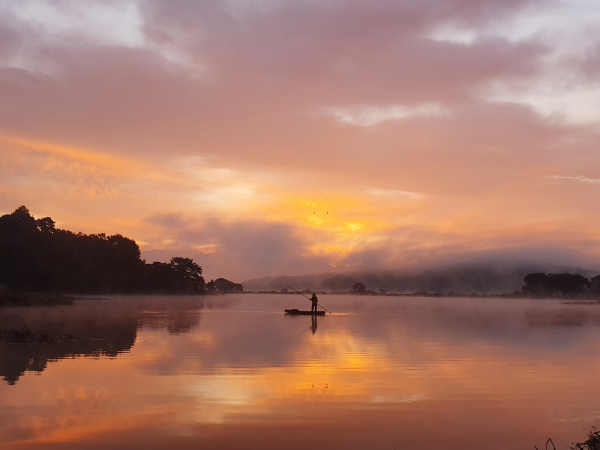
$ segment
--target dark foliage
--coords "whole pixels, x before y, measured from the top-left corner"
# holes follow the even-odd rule
[[[596,431],[593,427],[588,434],[588,438],[585,442],[581,443],[577,443],[573,446],[568,448],[572,450],[600,450],[600,431]]]
[[[360,281],[370,288],[376,291],[381,288],[388,293],[412,293],[447,294],[451,292],[466,294],[480,294],[491,295],[520,290],[523,285],[523,277],[529,273],[546,271],[553,271],[543,265],[517,264],[513,266],[490,263],[474,263],[413,271],[383,271],[312,274],[312,275],[267,277],[253,280],[248,280],[243,283],[246,290],[280,290],[287,285],[295,286],[300,290],[339,292],[352,291],[353,283]],[[560,272],[580,273],[585,276],[589,276],[584,270],[566,267],[560,267]]]
[[[206,287],[207,291],[212,294],[223,294],[232,293],[243,292],[243,288],[242,284],[235,283],[223,278],[219,278],[209,282]]]
[[[354,282],[352,289],[354,294],[365,294],[367,290],[367,288],[365,284],[361,282],[356,282],[355,284]]]
[[[48,217],[36,220],[30,214],[26,207],[22,206],[10,214],[0,217],[0,283],[17,292],[52,292],[86,294],[137,293],[201,294],[206,290],[201,268],[189,258],[172,258],[171,262],[147,264],[140,258],[140,251],[136,242],[120,235],[74,233],[66,230],[57,229],[53,220]]]
[[[600,275],[593,277],[590,280],[590,284],[588,290],[588,296],[596,298],[600,298]]]
[[[66,296],[56,293],[33,293],[13,292],[6,290],[0,290],[0,306],[45,306],[68,305],[73,304],[75,298],[70,296]]]
[[[205,283],[204,279],[201,275],[202,271],[201,267],[188,258],[175,257],[171,259],[171,263],[165,263],[155,262],[149,265],[146,265],[148,273],[148,286],[151,292],[170,293],[205,293]]]
[[[525,294],[534,297],[563,297],[574,298],[586,296],[590,296],[593,294],[592,289],[598,282],[594,283],[581,275],[565,273],[557,274],[533,273],[525,276],[522,291]]]

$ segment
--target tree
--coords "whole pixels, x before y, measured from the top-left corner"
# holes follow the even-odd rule
[[[12,213],[0,216],[0,284],[15,291],[87,294],[136,293],[199,294],[205,293],[205,284],[201,267],[189,258],[172,258],[170,263],[158,263],[146,264],[140,257],[140,250],[136,242],[119,234],[108,236],[104,233],[86,235],[56,228],[55,223],[49,216],[36,220],[25,206],[21,206]]]
[[[367,289],[365,284],[361,282],[355,282],[352,289],[354,294],[365,294]]]
[[[38,219],[36,220],[36,224],[38,229],[43,232],[50,233],[51,233],[55,231],[55,222],[49,217],[44,217],[46,218]]]
[[[591,281],[581,275],[565,273],[559,274],[532,273],[525,276],[522,292],[534,297],[553,297],[557,296],[566,297],[578,297],[584,295],[593,284]]]
[[[239,292],[243,292],[243,285],[235,283],[223,278],[219,278],[214,281],[216,289],[216,292],[222,294]]]
[[[561,273],[563,274],[548,274],[548,278],[551,290],[563,296],[575,297],[583,295],[591,284],[588,279],[578,274]]]
[[[544,273],[532,273],[524,276],[524,285],[521,291],[525,294],[533,296],[538,297],[549,295],[548,276]]]
[[[596,298],[600,297],[600,275],[597,276],[593,277],[592,277],[590,281],[590,286],[588,290],[588,295],[593,298]]]
[[[206,289],[209,294],[216,294],[217,290],[216,286],[215,281],[211,279],[206,285]]]
[[[185,286],[184,290],[188,292],[204,292],[205,288],[205,283],[204,279],[201,275],[202,271],[201,267],[192,260],[194,259],[179,257],[172,257],[170,264],[171,267],[180,277]]]

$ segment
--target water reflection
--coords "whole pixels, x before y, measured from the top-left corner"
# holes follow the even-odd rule
[[[100,301],[81,301],[73,306],[58,306],[54,308],[5,308],[0,315],[0,330],[26,330],[34,336],[41,332],[51,337],[50,342],[32,339],[22,342],[0,343],[0,377],[9,384],[13,385],[26,371],[41,373],[50,362],[66,358],[89,357],[115,357],[119,354],[128,351],[133,347],[139,329],[167,330],[169,334],[175,335],[189,332],[200,323],[200,310],[204,308],[204,300],[196,298],[183,298],[179,297],[167,302],[155,299],[135,298],[124,300]],[[65,335],[70,336],[69,340],[59,339]]]
[[[59,360],[65,358],[70,358],[86,356],[94,357],[103,356],[115,357],[120,353],[130,350],[134,343],[136,337],[137,321],[125,318],[123,320],[112,324],[108,327],[101,324],[89,324],[89,327],[77,335],[83,338],[69,342],[59,342],[49,343],[35,342],[0,344],[0,376],[9,384],[14,384],[26,371],[42,372],[47,366],[48,362]]]
[[[200,298],[115,299],[99,302],[82,302],[70,308],[35,309],[2,311],[0,327],[19,326],[67,332],[90,340],[62,344],[0,344],[0,369],[7,382],[0,387],[0,446],[8,448],[306,448],[531,448],[551,435],[559,448],[581,437],[581,429],[599,421],[600,389],[595,385],[600,369],[600,306],[514,300],[365,298],[330,296],[321,299],[336,315],[285,317],[282,310],[290,305],[290,296],[242,296]],[[27,370],[43,374],[33,377]]]

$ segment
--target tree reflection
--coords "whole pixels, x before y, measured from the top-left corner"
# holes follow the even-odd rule
[[[52,343],[40,342],[14,343],[4,343],[0,345],[0,375],[7,383],[12,385],[27,371],[42,372],[50,362],[66,358],[89,357],[97,357],[102,356],[115,357],[119,354],[130,350],[133,346],[135,341],[137,328],[137,321],[133,318],[127,317],[121,321],[108,324],[91,324],[84,336],[79,336],[79,339],[68,342],[60,341]]]
[[[45,370],[49,362],[69,358],[92,357],[115,357],[132,349],[136,340],[138,329],[147,328],[159,330],[166,329],[169,334],[180,334],[187,333],[200,324],[200,310],[204,308],[203,300],[174,298],[167,302],[157,300],[135,301],[86,301],[73,306],[53,308],[34,307],[30,308],[6,308],[0,318],[0,336],[8,336],[8,330],[27,330],[27,335],[34,338],[19,340],[0,339],[0,377],[10,385],[14,385],[26,371],[41,372]],[[44,339],[35,338],[44,334]]]
[[[143,311],[139,320],[140,328],[159,329],[166,329],[169,334],[175,335],[188,333],[194,328],[198,326],[200,322],[200,311],[178,310],[180,311],[166,310],[158,311]]]

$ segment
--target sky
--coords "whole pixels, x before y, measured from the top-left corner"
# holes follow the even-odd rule
[[[595,0],[141,0],[79,1],[75,0],[0,0],[0,215],[25,205],[35,217],[51,216],[61,228],[88,233],[119,233],[137,241],[143,252],[156,250],[199,255],[208,277],[226,276],[238,281],[259,276],[353,270],[399,269],[495,252],[584,264],[600,262],[600,107],[600,4]]]

